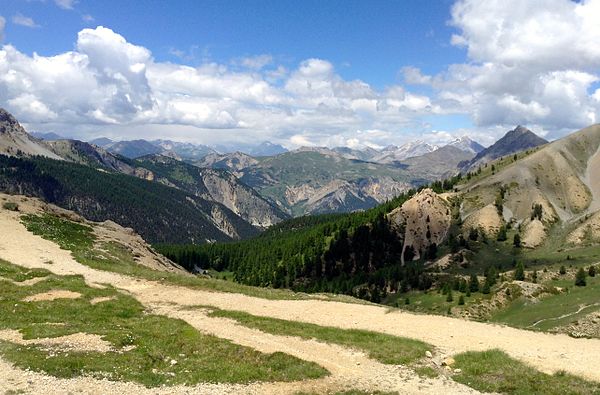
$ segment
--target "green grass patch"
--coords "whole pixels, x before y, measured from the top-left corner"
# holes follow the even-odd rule
[[[42,371],[57,377],[67,378],[86,375],[118,381],[134,381],[149,387],[179,384],[191,385],[204,382],[246,383],[256,381],[290,381],[317,378],[326,375],[327,371],[316,364],[282,353],[265,354],[214,336],[202,334],[184,321],[146,313],[143,306],[132,297],[119,292],[113,288],[98,289],[88,287],[81,276],[57,276],[40,270],[30,271],[0,260],[0,274],[4,279],[0,281],[0,329],[13,329],[21,331],[26,339],[62,336],[80,332],[99,335],[115,347],[115,352],[102,353],[98,352],[52,351],[32,345],[24,346],[0,340],[0,354],[18,367]],[[23,302],[25,297],[55,289],[66,290],[80,293],[82,297],[75,299],[58,299],[53,301]],[[33,277],[46,277],[34,286],[18,286],[12,282]],[[108,297],[112,300],[92,305],[90,300],[99,297]],[[122,349],[126,346],[134,346],[132,350]]]
[[[491,294],[486,295],[479,292],[473,293],[468,298],[465,294],[458,291],[452,291],[453,299],[452,303],[447,301],[447,296],[435,289],[432,289],[426,292],[417,290],[389,295],[384,302],[388,305],[397,307],[403,310],[421,313],[443,315],[447,314],[448,308],[457,309],[455,308],[464,309],[481,302],[483,300],[491,298]],[[461,295],[464,297],[465,305],[457,305]],[[405,304],[408,297],[409,304]]]
[[[460,368],[462,372],[453,376],[454,380],[483,392],[494,392],[506,394],[523,395],[534,394],[561,395],[570,394],[574,395],[579,394],[600,394],[600,385],[566,373],[559,373],[552,375],[543,373],[523,363],[511,358],[503,352],[498,350],[492,350],[483,352],[468,352],[454,356],[456,362],[455,367]]]
[[[421,367],[417,367],[414,369],[417,374],[421,377],[428,378],[435,378],[439,376],[439,373],[433,368],[429,366],[419,366]]]
[[[371,358],[386,364],[401,364],[405,365],[413,363],[425,356],[425,351],[432,351],[432,346],[420,341],[370,331],[353,329],[342,329],[266,317],[260,317],[237,311],[222,310],[209,308],[213,310],[208,316],[223,317],[233,319],[245,326],[257,329],[261,331],[277,335],[294,336],[306,339],[316,339],[323,342],[337,344],[345,347],[357,349],[363,351]]]
[[[551,281],[547,285],[563,287],[568,287],[567,291],[544,297],[540,299],[535,303],[527,303],[522,299],[518,299],[508,307],[496,313],[491,317],[491,321],[504,323],[512,326],[543,330],[549,330],[560,326],[567,325],[594,311],[600,310],[600,277],[586,277],[587,287],[577,287],[573,285],[573,280],[563,280]],[[583,306],[590,306],[578,312]]]
[[[320,294],[318,295],[295,292],[285,289],[262,288],[249,286],[226,280],[227,275],[215,278],[196,276],[185,273],[172,273],[154,270],[136,263],[130,251],[121,244],[114,242],[107,242],[97,243],[92,227],[48,214],[41,215],[23,215],[21,220],[29,231],[46,239],[56,242],[61,248],[71,251],[75,260],[94,269],[103,270],[165,283],[203,290],[232,293],[238,293],[267,299],[282,300],[324,299],[348,303],[356,303],[367,304],[367,302],[345,295]]]

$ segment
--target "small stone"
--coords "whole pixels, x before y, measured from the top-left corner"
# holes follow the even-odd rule
[[[173,359],[170,361],[170,363],[172,366],[177,364],[177,361]]]
[[[454,369],[454,373],[461,373],[462,371],[463,370],[456,368],[458,369]]]
[[[428,349],[425,354],[427,356],[425,357],[432,358],[433,356],[432,354]]]
[[[448,357],[442,361],[442,366],[450,366],[454,364],[455,362],[454,358],[450,357]]]

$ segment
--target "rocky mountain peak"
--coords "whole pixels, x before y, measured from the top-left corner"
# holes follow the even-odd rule
[[[7,124],[7,126],[14,126],[18,125],[18,122],[15,117],[6,110],[4,108],[0,108],[0,124]],[[9,129],[3,125],[0,128],[0,133],[4,133],[4,132]]]

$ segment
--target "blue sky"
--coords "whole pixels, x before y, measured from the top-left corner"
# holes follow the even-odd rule
[[[464,50],[449,45],[450,36],[454,29],[446,25],[452,1],[345,1],[252,1],[153,1],[141,6],[143,2],[126,0],[80,1],[69,11],[58,7],[50,1],[3,0],[2,14],[7,18],[20,13],[33,19],[41,27],[33,29],[9,23],[6,29],[6,40],[24,52],[51,55],[73,49],[75,36],[84,27],[106,26],[126,37],[128,41],[151,49],[156,60],[178,62],[195,65],[207,60],[225,63],[238,57],[271,54],[282,63],[293,64],[308,58],[327,59],[339,67],[339,73],[346,79],[361,79],[379,88],[397,82],[400,65],[411,64],[430,74],[441,72],[447,64],[461,61],[464,57]],[[185,52],[183,58],[172,55],[177,51]],[[93,20],[85,21],[83,15],[92,16]]]
[[[292,147],[300,145],[380,146],[417,139],[440,143],[466,133],[488,145],[515,124],[524,124],[550,139],[600,120],[600,93],[598,79],[600,67],[600,8],[598,0],[575,3],[568,0],[496,1],[457,0],[427,1],[145,1],[1,0],[0,27],[3,48],[0,52],[0,72],[16,78],[0,78],[0,104],[16,114],[29,128],[89,139],[102,134],[117,138],[162,137],[207,143],[270,140]]]

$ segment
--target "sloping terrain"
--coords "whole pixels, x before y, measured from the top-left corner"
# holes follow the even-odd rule
[[[395,146],[389,146],[383,149],[380,154],[373,156],[371,160],[374,162],[389,164],[402,161],[409,158],[423,155],[434,151],[440,147],[424,142],[426,141],[416,140],[418,141],[409,142],[399,147]]]
[[[495,173],[489,174],[481,179],[477,178],[462,188],[463,196],[462,217],[467,218],[489,205],[502,206],[503,220],[523,224],[525,233],[529,230],[539,233],[542,225],[547,228],[558,221],[566,225],[587,214],[594,214],[600,207],[597,182],[600,177],[600,167],[597,166],[598,150],[600,146],[600,126],[595,125],[558,140],[515,162],[510,158],[496,164],[497,169]],[[534,223],[534,208],[536,204],[542,206],[538,219],[540,223]],[[584,223],[583,227],[589,226]]]
[[[368,208],[389,199],[410,187],[410,178],[403,170],[383,165],[347,159],[330,150],[301,149],[273,157],[261,158],[258,163],[243,170],[241,180],[275,203],[289,213],[296,216],[308,213],[350,211]]]
[[[597,367],[600,362],[600,341],[592,339],[574,339],[564,335],[545,334],[447,317],[422,315],[390,310],[379,306],[311,300],[267,300],[233,293],[211,292],[147,280],[93,269],[75,261],[70,252],[47,240],[28,232],[19,221],[18,213],[2,210],[0,214],[0,231],[7,236],[0,239],[0,258],[19,266],[32,269],[42,268],[60,276],[77,274],[82,276],[88,286],[110,285],[121,292],[126,292],[142,304],[148,314],[180,319],[200,332],[227,339],[238,345],[249,347],[264,353],[281,352],[319,364],[329,370],[330,376],[321,379],[286,382],[225,385],[216,383],[199,384],[194,387],[180,385],[152,389],[151,393],[193,392],[204,393],[244,393],[293,394],[299,391],[323,393],[355,389],[366,391],[398,391],[402,393],[474,393],[478,392],[443,376],[427,379],[418,378],[409,367],[381,364],[356,351],[321,342],[271,334],[248,328],[230,320],[213,317],[193,307],[201,304],[206,307],[241,311],[260,317],[269,317],[346,329],[360,329],[423,340],[435,346],[434,355],[450,356],[464,351],[479,351],[491,349],[501,349],[511,356],[545,372],[563,371],[598,381],[600,377]],[[0,383],[5,389],[35,392],[51,386],[60,391],[75,391],[113,393],[150,393],[140,385],[84,377],[72,379],[60,379],[41,373],[27,372],[0,360]],[[177,359],[186,358],[181,354]]]
[[[235,176],[227,171],[207,168],[201,168],[164,156],[145,156],[134,161],[140,168],[147,169],[154,174],[155,181],[178,188],[201,198],[219,203],[223,205],[252,225],[262,228],[266,228],[279,222],[288,216],[261,197],[256,191],[240,182]]]
[[[404,242],[402,253],[403,262],[406,255],[407,248],[410,248],[415,259],[423,258],[426,254],[428,248],[433,245],[438,246],[447,238],[451,223],[451,217],[450,204],[444,199],[430,189],[424,189],[388,215],[391,225],[405,234],[401,235]]]
[[[0,192],[15,193],[38,197],[50,203],[75,211],[90,220],[99,221],[111,220],[124,226],[133,228],[151,242],[203,242],[207,240],[215,240],[226,241],[258,234],[258,230],[221,204],[205,200],[177,189],[135,177],[94,168],[65,161],[59,161],[41,157],[29,158],[13,158],[0,155]]]
[[[77,211],[96,220],[110,219],[127,226],[134,227],[151,241],[196,241],[237,239],[257,234],[255,227],[264,228],[280,221],[287,216],[232,175],[224,171],[201,169],[174,159],[160,156],[139,161],[129,159],[92,144],[75,140],[39,141],[31,138],[13,117],[2,109],[0,125],[3,131],[0,140],[9,144],[7,149],[23,156],[21,162],[2,158],[2,191],[31,194]],[[140,178],[165,185],[160,187],[144,188],[142,184],[119,174]],[[159,140],[164,147],[185,150],[191,149],[188,145]],[[144,208],[141,199],[147,199],[149,207],[160,207],[155,215],[149,214],[151,208]],[[177,195],[175,200],[157,203],[159,199]],[[135,202],[129,209],[118,204],[126,202]],[[59,165],[48,159],[62,159],[66,162]],[[140,196],[130,196],[137,188],[141,188]],[[155,219],[135,217],[143,212],[145,217],[159,216]],[[86,182],[78,182],[77,177],[87,177]],[[175,217],[188,211],[187,218]],[[170,187],[181,191],[168,191]],[[112,147],[113,142],[103,142]],[[94,179],[99,185],[92,185]],[[118,188],[129,184],[131,187]]]
[[[55,159],[62,159],[53,152],[43,141],[35,139],[29,135],[12,115],[2,108],[0,108],[0,154],[12,156],[33,155],[39,155],[49,157]]]
[[[548,141],[538,136],[528,129],[522,126],[517,126],[515,129],[508,132],[500,139],[491,146],[482,150],[471,160],[462,164],[461,168],[465,171],[476,169],[479,166],[483,165],[501,157],[519,152],[546,144]]]
[[[439,180],[449,178],[456,174],[459,164],[472,158],[475,153],[451,145],[447,145],[433,151],[420,156],[412,157],[404,160],[398,164],[405,168],[411,175],[414,179],[418,179],[430,181]]]

